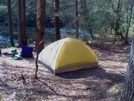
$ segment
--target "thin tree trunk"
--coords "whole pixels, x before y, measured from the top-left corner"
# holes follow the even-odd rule
[[[129,30],[132,17],[133,7],[133,5],[131,5],[130,8],[130,14],[127,22],[128,24],[127,31],[126,32],[125,43],[128,44],[128,34]]]
[[[9,0],[7,1],[8,5],[8,22],[9,30],[10,42],[11,46],[14,46],[13,36],[12,27],[12,19],[11,6],[11,0]]]
[[[19,46],[22,46],[22,41],[21,40],[22,36],[21,31],[22,33],[21,28],[22,28],[21,21],[21,0],[18,0],[18,36]]]
[[[37,11],[36,26],[36,47],[35,47],[37,54],[36,60],[36,64],[35,79],[39,78],[38,77],[37,75],[38,71],[38,56],[41,51],[44,47],[44,42],[45,38],[44,40],[45,32],[45,14],[46,4],[46,0],[38,0],[37,3]]]
[[[121,39],[125,40],[123,39],[125,39],[122,33],[123,32],[119,32],[120,27],[121,13],[121,1],[119,0],[117,2],[116,12],[115,10],[116,15],[115,28],[115,34],[121,37]]]
[[[131,47],[129,61],[127,70],[125,79],[122,92],[121,97],[121,101],[134,101],[134,38],[133,36]]]
[[[78,26],[79,28],[78,21],[78,0],[75,1],[76,13],[76,38],[80,37],[79,36],[79,33],[78,28],[79,30]]]
[[[26,7],[25,0],[18,0],[18,33],[19,47],[20,47],[24,45],[25,47],[27,45],[27,41],[26,30]]]
[[[38,0],[37,3],[37,11],[36,26],[36,47],[35,45],[36,52],[38,50],[38,49],[37,49],[40,42],[44,39],[45,33],[45,14],[46,4],[46,0]],[[44,47],[44,42],[42,42],[39,48],[39,53],[40,51],[41,53],[41,51]]]
[[[81,0],[81,5],[84,12],[85,20],[86,22],[86,26],[92,38],[93,39],[94,39],[94,35],[93,35],[90,21],[88,16],[88,12],[86,2],[86,0]]]
[[[61,39],[60,32],[60,22],[59,15],[60,17],[59,12],[59,0],[55,0],[55,39],[57,40]]]
[[[37,56],[35,62],[36,68],[35,75],[35,79],[38,79],[38,74],[37,76],[38,72],[38,62],[39,52],[39,48],[41,44],[46,40],[44,39],[41,41],[40,42],[38,45],[37,50]]]
[[[26,30],[26,5],[25,0],[21,0],[21,24],[22,26],[21,30],[22,28],[21,32],[22,36],[21,41],[22,41],[22,45],[26,46],[27,45],[27,41]]]

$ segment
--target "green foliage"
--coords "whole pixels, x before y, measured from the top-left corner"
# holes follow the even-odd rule
[[[121,88],[117,85],[113,86],[112,88],[110,88],[108,92],[113,95],[114,94],[119,94],[121,92]]]
[[[0,12],[3,13],[7,12],[7,6],[0,6]]]
[[[36,26],[36,14],[35,13],[31,11],[31,13],[30,11],[26,17],[26,25],[29,26]]]
[[[5,22],[5,21],[7,18],[7,6],[0,6],[0,22],[6,23]]]
[[[75,23],[76,19],[78,19],[79,23],[79,29],[82,29],[88,31],[91,29],[93,33],[103,37],[107,36],[112,34],[113,36],[115,33],[115,27],[117,15],[117,8],[118,0],[86,0],[87,9],[87,13],[84,12],[82,8],[80,0],[78,0],[78,10],[79,14],[77,18],[76,18],[75,13],[75,1],[60,0],[60,9],[59,13],[54,14],[54,1],[52,0],[46,0],[46,15],[45,20],[47,28],[48,27],[54,27],[54,16],[60,16],[61,27],[70,28],[75,28]],[[120,6],[119,11],[120,16],[119,27],[118,31],[123,33],[123,35],[125,35],[127,30],[128,24],[128,19],[131,17],[129,16],[131,12],[130,9],[130,5],[132,4],[133,0],[128,0],[127,2],[122,0],[120,0]],[[36,24],[36,6],[37,0],[26,0],[26,22],[27,26],[35,26]],[[7,25],[8,18],[7,17],[8,12],[7,9],[7,4],[5,0],[0,0],[0,25]],[[17,26],[18,22],[17,23],[18,12],[17,1],[13,0],[12,3],[12,13],[13,25]],[[129,32],[132,34],[133,33],[134,27],[131,27]],[[89,19],[87,19],[85,21],[85,17]],[[134,21],[132,18],[132,22]]]

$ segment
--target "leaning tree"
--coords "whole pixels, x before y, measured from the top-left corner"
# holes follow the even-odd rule
[[[129,61],[127,70],[125,79],[122,92],[121,97],[121,101],[134,101],[134,38],[133,36],[131,47]]]

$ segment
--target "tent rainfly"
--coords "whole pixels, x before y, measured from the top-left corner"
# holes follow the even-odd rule
[[[39,55],[39,61],[43,63],[46,67],[54,73],[56,73],[55,74],[64,72],[73,71],[86,68],[91,68],[98,67],[98,59],[96,55],[92,49],[87,45],[81,41],[76,39],[70,38],[66,38],[59,40],[53,43],[52,43],[42,50]]]

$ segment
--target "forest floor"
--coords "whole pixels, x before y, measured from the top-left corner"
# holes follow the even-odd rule
[[[46,68],[43,65],[39,64],[38,80],[34,79],[35,69],[35,60],[36,54],[37,53],[33,52],[34,56],[34,58],[24,58],[21,60],[15,60],[10,57],[11,56],[5,55],[1,55],[0,58],[0,97],[1,101],[119,101],[121,91],[123,84],[126,71],[128,62],[130,47],[130,45],[125,45],[121,43],[123,42],[118,41],[116,42],[109,42],[101,44],[90,44],[90,47],[94,50],[97,55],[99,59],[99,68],[87,69],[71,72],[55,75],[52,73]],[[3,49],[2,52],[10,52],[10,50],[8,49]],[[17,48],[18,53],[22,49]]]

